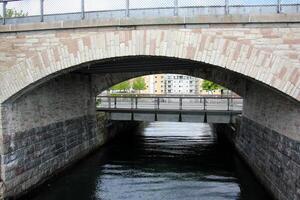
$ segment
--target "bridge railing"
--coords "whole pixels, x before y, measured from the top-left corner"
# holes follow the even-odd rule
[[[120,109],[127,109],[162,110],[208,110],[214,110],[225,111],[242,110],[243,106],[243,99],[239,97],[200,97],[202,96],[196,97],[171,97],[167,96],[149,97],[130,97],[108,96],[101,96],[97,98],[98,103],[97,108]]]
[[[3,24],[13,24],[63,20],[96,19],[121,19],[125,17],[133,17],[137,18],[142,17],[150,17],[159,16],[163,17],[170,16],[176,16],[189,17],[203,15],[253,14],[282,13],[298,13],[300,6],[300,0],[109,0],[111,1],[103,0],[0,0],[0,4],[2,4],[2,9],[0,9],[0,13]]]

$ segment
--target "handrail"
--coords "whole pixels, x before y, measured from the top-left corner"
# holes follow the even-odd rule
[[[220,99],[242,99],[240,100],[244,99],[241,97],[229,96],[223,95],[225,96],[208,96],[210,95],[204,96],[110,96],[106,95],[108,96],[98,96],[98,98],[126,98],[130,99],[130,98],[147,99],[159,98],[172,99],[180,99],[178,98],[187,99]]]
[[[282,13],[282,6],[294,6],[298,8],[299,4],[295,2],[288,3],[284,3],[280,0],[274,0],[274,3],[252,4],[251,3],[247,4],[233,4],[231,0],[224,0],[224,3],[219,3],[215,5],[194,5],[192,4],[188,6],[180,6],[179,2],[183,0],[174,0],[172,4],[168,4],[163,7],[157,7],[149,8],[151,7],[139,8],[131,8],[130,0],[123,0],[125,4],[125,7],[120,9],[111,9],[110,12],[117,11],[124,11],[124,17],[131,17],[130,11],[150,9],[173,9],[173,16],[179,16],[179,9],[184,8],[206,8],[219,7],[224,8],[223,14],[226,15],[231,14],[231,8],[242,7],[272,7],[276,8],[276,13]],[[86,19],[86,14],[93,12],[108,12],[105,10],[86,11],[85,7],[86,5],[86,0],[80,0],[80,8],[77,12],[67,13],[62,13],[64,12],[54,14],[54,15],[71,14],[80,14],[82,20]],[[23,1],[25,0],[0,0],[0,4],[3,4],[2,8],[3,14],[3,24],[5,24],[7,19],[12,19],[17,17],[10,18],[6,16],[6,12],[7,6],[10,2]],[[51,0],[39,0],[40,8],[39,15],[34,15],[40,17],[40,21],[43,23],[45,16],[50,16],[53,14],[47,15],[43,14],[45,9],[44,3]],[[25,18],[28,16],[24,17]]]
[[[142,108],[144,109],[157,110],[170,109],[182,111],[185,110],[189,110],[193,109],[197,110],[201,109],[202,110],[207,110],[211,109],[214,110],[214,108],[218,110],[224,110],[228,111],[233,110],[235,106],[237,110],[242,110],[242,105],[243,99],[240,97],[205,97],[201,96],[195,97],[185,97],[179,96],[175,97],[165,96],[143,97],[135,96],[127,97],[129,96],[124,97],[118,96],[99,96],[98,99],[100,103],[100,108],[118,109],[125,108],[135,110]],[[220,100],[220,103],[217,103],[213,100]],[[184,100],[188,101],[186,105],[184,104]],[[235,103],[233,102],[239,100],[239,103]],[[146,99],[146,101],[142,101],[142,99]],[[176,100],[174,101],[168,101],[170,100]]]

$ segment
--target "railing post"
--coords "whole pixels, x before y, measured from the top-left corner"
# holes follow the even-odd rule
[[[81,18],[82,20],[85,19],[85,0],[81,0]]]
[[[277,13],[281,13],[282,12],[281,7],[281,0],[278,0],[277,3]]]
[[[133,97],[129,98],[131,99],[131,109],[135,108],[134,107],[134,102]]]
[[[157,101],[157,108],[159,111],[160,107],[160,98],[158,96]]]
[[[114,97],[114,107],[116,110],[117,106],[117,97]]]
[[[179,97],[179,108],[181,111],[183,106],[182,97]]]
[[[44,0],[40,0],[40,22],[44,22]]]
[[[7,1],[3,1],[2,4],[3,2],[3,8],[2,6],[3,12],[3,25],[7,24],[6,23],[6,13]]]
[[[111,97],[108,97],[108,108],[111,108]]]
[[[206,98],[204,96],[203,101],[204,110],[206,110]]]
[[[138,109],[138,98],[136,96],[135,101],[135,108]]]
[[[228,15],[229,13],[229,0],[225,0],[225,14]]]
[[[174,0],[174,16],[178,16],[178,0]]]
[[[227,111],[231,110],[230,109],[230,98],[228,96],[227,101]]]
[[[126,8],[125,13],[126,17],[129,17],[130,15],[129,9],[130,7],[130,0],[126,0]]]

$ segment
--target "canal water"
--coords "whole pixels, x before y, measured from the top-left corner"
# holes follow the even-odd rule
[[[173,123],[156,122],[146,125],[143,129],[131,134],[123,133],[125,137],[120,137],[63,174],[47,183],[37,191],[23,198],[25,199],[42,200],[162,200],[192,200],[196,199],[205,200],[228,200],[236,199],[245,200],[266,200],[270,198],[246,167],[230,148],[219,145],[213,132],[207,124]]]

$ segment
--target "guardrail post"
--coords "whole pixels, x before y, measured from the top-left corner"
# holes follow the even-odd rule
[[[114,107],[116,110],[117,106],[117,97],[114,97]]]
[[[3,6],[2,8],[3,10],[3,25],[7,24],[6,23],[6,13],[7,1],[3,1],[2,3],[3,3],[2,7]]]
[[[181,96],[179,99],[179,109],[182,110],[183,105],[182,98]]]
[[[44,0],[40,0],[40,22],[44,22]]]
[[[281,4],[281,0],[278,0],[277,3],[277,13],[281,13],[282,12],[281,7],[282,9]]]
[[[138,106],[138,99],[139,98],[135,97],[135,107],[137,110]]]
[[[130,0],[126,0],[126,8],[125,13],[126,17],[129,17],[130,15],[129,8],[130,10]]]
[[[227,101],[227,111],[231,110],[230,109],[230,98],[228,96]]]
[[[178,0],[174,0],[174,16],[178,16]]]
[[[108,97],[108,108],[111,108],[111,97]]]
[[[206,98],[204,96],[203,101],[203,109],[206,110]]]
[[[81,0],[81,18],[82,20],[85,19],[85,0]]]
[[[228,15],[229,13],[229,0],[225,0],[225,14]]]

